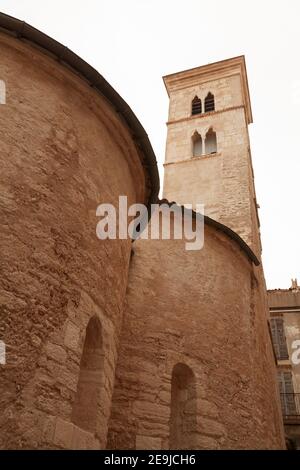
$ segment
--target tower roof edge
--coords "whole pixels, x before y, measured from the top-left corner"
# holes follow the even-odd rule
[[[207,82],[217,78],[223,78],[238,74],[240,75],[241,79],[243,98],[248,124],[253,123],[252,111],[248,81],[245,55],[235,57],[185,70],[163,76],[163,79],[168,95],[174,90],[188,87],[197,84]]]

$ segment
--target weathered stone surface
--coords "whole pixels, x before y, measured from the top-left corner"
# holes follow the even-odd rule
[[[118,339],[121,327],[123,306],[131,248],[131,240],[99,240],[96,236],[96,208],[103,202],[118,206],[119,195],[128,195],[128,205],[147,200],[146,173],[141,161],[141,150],[136,144],[127,125],[113,107],[83,79],[39,49],[2,32],[0,36],[1,78],[6,83],[7,97],[5,105],[1,105],[0,122],[1,135],[0,144],[1,175],[0,182],[1,214],[0,339],[7,343],[7,365],[0,370],[0,448],[48,446],[71,447],[71,415],[76,393],[86,327],[91,317],[97,315],[103,327],[104,381],[100,386],[98,431],[102,438],[101,447],[105,447],[107,425],[114,381]],[[35,425],[35,432],[29,430],[29,420],[19,420],[20,409],[29,411],[30,416],[45,420],[45,427]],[[50,439],[52,415],[60,419],[56,424],[55,443],[45,444]],[[10,418],[4,411],[10,407]]]
[[[54,436],[56,427],[56,423],[57,417],[55,416],[48,416],[43,419],[42,439],[42,445],[45,446],[50,445],[54,443]]]
[[[148,436],[141,435],[137,435],[136,440],[136,449],[138,450],[149,449],[156,450],[160,450],[162,447],[162,440],[159,438]]]
[[[99,449],[99,443],[95,438],[93,434],[85,431],[81,429],[76,426],[74,426],[71,447],[74,450],[83,450],[88,449],[92,450]]]
[[[135,447],[137,436],[144,435],[162,438],[162,447],[169,448],[170,416],[167,405],[172,403],[172,372],[175,365],[179,363],[187,365],[195,376],[195,396],[189,400],[184,411],[185,419],[182,425],[182,432],[190,433],[191,448],[284,448],[280,410],[276,385],[275,369],[267,323],[264,285],[261,271],[255,269],[235,242],[209,226],[205,226],[205,242],[202,251],[186,252],[183,240],[139,240],[134,243],[134,256],[131,261],[128,291],[119,354],[108,439],[108,446],[123,449]],[[153,373],[149,382],[148,370],[151,362]],[[186,400],[187,390],[180,394],[180,400]],[[147,399],[141,402],[141,395],[147,391]],[[147,363],[147,369],[143,368],[143,358]],[[192,419],[195,412],[197,420]]]
[[[48,358],[50,358],[59,363],[63,363],[66,361],[67,355],[66,351],[60,346],[54,344],[48,343],[46,346],[46,353]]]
[[[66,329],[64,341],[65,346],[72,350],[76,351],[78,349],[80,338],[80,328],[70,322],[68,322],[66,326]]]
[[[72,443],[73,437],[74,425],[71,423],[63,420],[57,417],[54,435],[54,444],[59,447],[61,448],[70,449]]]

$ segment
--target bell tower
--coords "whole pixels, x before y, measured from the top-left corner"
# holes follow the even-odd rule
[[[194,208],[197,203],[205,204],[205,214],[229,227],[240,235],[259,257],[261,253],[258,216],[248,130],[248,126],[252,121],[252,115],[245,60],[244,56],[233,58],[165,76],[164,81],[170,100],[167,127],[167,137],[164,170],[164,198],[182,204],[191,203]]]

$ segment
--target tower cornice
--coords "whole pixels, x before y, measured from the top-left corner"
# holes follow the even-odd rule
[[[164,82],[168,95],[174,91],[189,87],[200,85],[212,80],[217,79],[230,77],[234,75],[238,75],[241,77],[242,93],[246,113],[247,123],[249,124],[253,122],[252,112],[246,67],[245,56],[240,56],[213,63],[198,67],[167,75],[163,77]]]

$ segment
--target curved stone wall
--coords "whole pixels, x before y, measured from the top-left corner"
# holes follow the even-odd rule
[[[109,429],[108,449],[168,449],[180,446],[195,449],[237,449],[284,448],[283,430],[275,372],[275,364],[268,329],[263,293],[263,283],[259,269],[255,268],[236,242],[220,231],[206,224],[203,250],[195,251],[185,251],[185,240],[139,240],[135,243],[130,269],[129,283],[116,376],[112,413]],[[191,372],[174,375],[174,371],[184,368]]]
[[[0,448],[38,447],[69,448],[105,446],[107,425],[114,379],[114,372],[131,247],[130,240],[111,240],[99,241],[96,236],[96,208],[101,202],[117,204],[119,195],[128,195],[128,204],[147,201],[146,175],[142,163],[142,151],[135,145],[130,131],[122,117],[116,112],[109,102],[72,71],[33,45],[1,33],[0,38],[1,63],[1,79],[6,83],[6,104],[0,106],[0,148],[1,170],[0,181],[1,217],[0,338],[7,344],[6,365],[1,367],[0,396]],[[98,420],[94,435],[72,423],[72,409],[75,399],[81,358],[88,322],[94,315],[100,320],[102,329],[103,378],[98,399]]]

